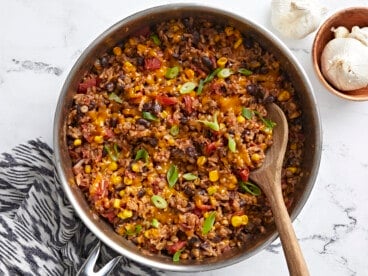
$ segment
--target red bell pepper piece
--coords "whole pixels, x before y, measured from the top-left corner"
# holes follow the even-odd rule
[[[243,169],[239,172],[239,175],[242,180],[242,181],[247,182],[249,178],[249,170],[247,167]]]
[[[92,87],[97,85],[97,81],[96,78],[91,78],[93,79],[88,79],[84,81],[85,82],[79,84],[78,88],[78,92],[86,92],[89,87]]]
[[[187,95],[183,97],[184,101],[185,107],[186,112],[189,114],[193,111],[192,104],[192,97],[188,95]]]
[[[179,241],[175,243],[174,244],[170,246],[169,245],[167,249],[170,254],[174,254],[178,251],[182,249],[186,244],[186,241]]]
[[[173,97],[164,96],[162,95],[158,95],[156,98],[159,103],[164,106],[167,106],[174,105],[178,102],[177,98]]]
[[[161,66],[161,61],[157,58],[154,57],[150,58],[146,58],[144,61],[144,66],[146,70],[155,70],[160,68]]]

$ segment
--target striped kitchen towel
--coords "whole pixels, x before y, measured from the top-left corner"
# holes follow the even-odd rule
[[[41,140],[37,139],[18,146],[8,153],[3,153],[0,158],[0,275],[75,275],[98,241],[96,237],[88,230],[75,214],[73,209],[66,198],[58,180],[53,163],[53,150]],[[140,265],[123,257],[118,265],[114,270],[113,275],[161,275],[158,271]],[[102,245],[101,252],[100,265],[115,257],[116,253]]]

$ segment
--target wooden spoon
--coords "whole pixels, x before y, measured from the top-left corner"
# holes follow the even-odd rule
[[[273,145],[268,149],[263,165],[259,168],[251,172],[250,179],[259,185],[267,197],[270,203],[276,225],[284,252],[290,275],[294,276],[299,275],[309,275],[308,269],[299,245],[287,210],[283,199],[281,185],[281,171],[288,140],[288,124],[284,113],[277,105],[272,103],[267,106],[268,116],[276,125],[273,131]]]

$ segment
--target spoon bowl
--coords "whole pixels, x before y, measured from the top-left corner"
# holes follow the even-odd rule
[[[276,104],[272,103],[267,106],[268,116],[272,121],[276,123],[273,134],[273,144],[267,152],[263,165],[256,170],[251,172],[250,176],[251,180],[258,184],[266,195],[271,207],[276,225],[283,248],[290,274],[294,276],[298,275],[302,276],[309,275],[308,269],[299,245],[286,207],[283,199],[281,187],[281,171],[288,140],[288,124],[284,112]]]

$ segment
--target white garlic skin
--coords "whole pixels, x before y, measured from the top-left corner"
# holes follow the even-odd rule
[[[289,38],[298,39],[303,38],[317,29],[323,15],[327,10],[319,4],[316,0],[272,0],[271,5],[271,22],[274,28],[278,31],[284,36]]]
[[[344,91],[349,91],[358,89],[368,87],[368,47],[356,39],[352,38],[336,38],[328,42],[321,55],[321,70],[326,79],[338,89]]]

